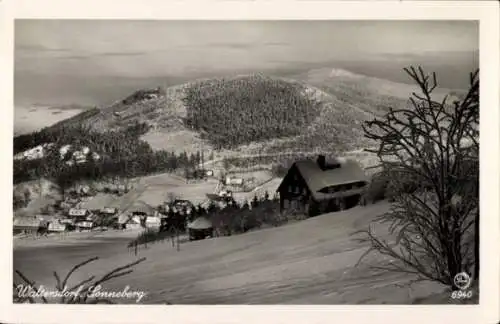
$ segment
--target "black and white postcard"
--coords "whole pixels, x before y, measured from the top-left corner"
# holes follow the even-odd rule
[[[323,2],[251,3],[203,3],[175,5],[146,3],[114,8],[111,0],[93,7],[82,1],[56,9],[57,2],[47,1],[46,13],[10,3],[8,58],[5,73],[11,87],[4,88],[6,113],[5,144],[5,169],[4,207],[5,259],[12,253],[12,261],[5,270],[11,289],[5,322],[43,321],[54,322],[60,309],[71,323],[96,308],[111,315],[85,322],[166,321],[176,311],[176,322],[201,321],[218,323],[224,312],[213,306],[233,306],[230,322],[255,321],[275,323],[278,319],[248,313],[271,306],[291,310],[288,321],[318,322],[313,311],[299,313],[308,307],[332,313],[348,305],[354,312],[368,305],[439,305],[443,310],[438,322],[465,321],[465,309],[482,323],[495,319],[492,303],[498,303],[498,112],[498,52],[498,34],[486,26],[498,26],[498,7],[474,2],[462,6],[446,1],[433,9],[430,3],[368,4],[364,7]],[[379,314],[365,319],[377,322],[396,320]],[[423,315],[412,310],[405,320]],[[237,315],[238,305],[252,305]],[[127,311],[111,306],[127,304]]]

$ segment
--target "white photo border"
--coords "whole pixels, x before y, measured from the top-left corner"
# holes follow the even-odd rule
[[[1,198],[3,213],[0,223],[2,252],[0,290],[0,321],[7,323],[166,323],[271,323],[358,323],[495,323],[500,320],[499,307],[499,249],[500,215],[498,206],[499,190],[499,81],[499,7],[496,1],[276,1],[269,0],[251,1],[137,0],[87,0],[83,1],[65,0],[0,0],[1,79],[2,93],[0,97],[2,120],[0,148],[3,153]],[[57,19],[224,20],[476,20],[480,21],[481,141],[480,165],[481,226],[481,276],[479,305],[400,306],[384,305],[371,306],[353,305],[317,306],[310,305],[294,306],[277,305],[273,306],[141,306],[119,305],[114,306],[16,305],[12,305],[12,157],[13,115],[13,63],[14,19],[45,19]]]

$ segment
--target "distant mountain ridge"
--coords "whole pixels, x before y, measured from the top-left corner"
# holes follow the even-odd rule
[[[385,113],[389,107],[401,107],[407,105],[412,92],[419,89],[414,86],[357,74],[343,69],[317,68],[293,75],[287,78],[266,76],[262,74],[243,75],[227,78],[206,78],[166,88],[142,89],[106,107],[90,109],[50,126],[48,130],[83,125],[99,132],[113,130],[122,131],[138,123],[144,123],[149,129],[140,137],[156,149],[178,150],[179,143],[187,150],[203,147],[207,149],[234,149],[256,144],[268,151],[295,148],[299,150],[309,149],[340,150],[355,149],[365,145],[360,126],[361,122]],[[438,89],[435,94],[439,100],[446,94],[461,92],[456,90]],[[244,114],[245,109],[252,110],[252,114]],[[228,127],[234,131],[224,133]],[[240,117],[232,117],[237,111]],[[241,128],[248,133],[243,134]]]

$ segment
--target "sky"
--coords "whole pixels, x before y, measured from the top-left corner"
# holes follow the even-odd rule
[[[471,21],[261,21],[161,21],[93,20],[16,20],[15,25],[15,109],[38,105],[102,105],[118,99],[132,89],[154,83],[163,82],[167,85],[183,82],[195,78],[244,72],[272,72],[276,74],[292,69],[306,69],[314,66],[335,67],[343,64],[359,73],[376,74],[391,78],[389,64],[400,61],[406,63],[415,59],[432,58],[436,66],[448,69],[471,63],[471,53],[478,52],[478,23]],[[450,85],[456,77],[449,76]]]

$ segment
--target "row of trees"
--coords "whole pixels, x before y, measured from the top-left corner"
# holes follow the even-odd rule
[[[90,128],[82,123],[78,123],[78,121],[82,121],[89,117],[93,116],[99,113],[99,109],[95,108],[94,109],[90,109],[70,118],[49,127],[46,127],[38,131],[35,131],[28,134],[24,134],[14,137],[13,144],[14,154],[16,154],[45,143],[54,143],[62,139],[77,140],[85,137]],[[138,127],[144,127],[144,125],[139,126],[135,125],[129,130],[132,131]]]
[[[32,180],[44,177],[55,180],[64,187],[70,186],[73,182],[84,179],[98,179],[110,177],[122,177],[126,178],[140,176],[158,172],[173,172],[177,170],[196,168],[204,159],[203,152],[189,154],[185,152],[178,153],[165,151],[153,151],[148,143],[139,139],[139,136],[147,130],[145,124],[135,124],[123,131],[110,131],[103,133],[95,131],[88,127],[83,126],[69,127],[62,127],[49,132],[34,132],[30,140],[26,140],[26,136],[17,144],[36,143],[42,140],[56,144],[48,149],[43,158],[38,160],[14,160],[14,183]],[[85,163],[70,165],[64,163],[72,154],[76,150],[80,150],[84,147],[90,148]],[[62,161],[59,148],[69,143],[73,147],[67,152],[66,157]],[[96,153],[100,156],[97,160],[93,158],[92,153]]]
[[[195,206],[188,215],[186,207],[174,212],[171,208],[168,212],[158,205],[158,211],[169,216],[163,220],[159,231],[146,228],[145,224],[142,226],[146,229],[138,235],[135,239],[127,244],[127,248],[135,248],[135,254],[137,255],[139,245],[144,244],[147,249],[149,243],[170,239],[173,247],[177,246],[177,250],[180,251],[180,234],[186,231],[186,227],[187,223],[199,217],[204,217],[212,221],[216,235],[221,236],[229,236],[242,233],[265,226],[279,226],[291,219],[297,219],[297,215],[292,213],[286,215],[282,215],[279,210],[279,202],[275,196],[271,197],[267,191],[260,199],[255,195],[251,201],[246,201],[241,204],[232,201],[227,205],[223,207],[212,202],[206,208],[200,205]]]
[[[186,206],[180,210],[176,210],[170,209],[166,212],[159,206],[159,211],[167,215],[166,222],[162,227],[161,231],[172,230],[182,232],[186,230],[186,223],[202,216],[211,220],[216,230],[223,235],[228,235],[242,233],[252,229],[257,228],[265,224],[277,226],[280,218],[279,207],[279,202],[275,196],[271,196],[267,191],[261,198],[255,195],[251,201],[245,201],[240,204],[233,200],[224,206],[219,205],[212,201],[206,208],[199,204],[193,207],[188,215]]]
[[[74,116],[42,129],[28,134],[19,135],[14,138],[14,154],[21,152],[45,143],[55,143],[61,139],[67,142],[72,142],[80,140],[93,143],[98,146],[100,142],[98,138],[102,135],[122,137],[138,138],[139,136],[144,134],[148,131],[150,127],[147,123],[136,121],[132,123],[127,119],[117,127],[122,131],[94,132],[90,132],[95,125],[88,125],[93,121],[97,120],[101,117],[104,121],[109,117],[106,110],[101,110],[96,107],[91,109],[86,110]],[[128,105],[132,104],[151,95],[160,95],[165,93],[160,88],[153,90],[140,90],[123,100],[123,104]]]
[[[251,76],[228,80],[216,80],[204,81],[191,85],[188,89],[184,100],[187,108],[187,117],[184,123],[189,127],[203,132],[216,148],[229,148],[255,141],[300,134],[301,129],[309,125],[319,112],[318,104],[304,95],[302,87],[282,80],[267,78],[260,76]]]
[[[189,155],[185,153],[176,154],[175,152],[167,152],[163,151],[155,152],[147,150],[130,156],[120,156],[116,159],[108,156],[98,160],[93,160],[91,156],[87,156],[87,162],[82,164],[68,165],[61,161],[58,153],[53,152],[41,159],[37,160],[18,160],[14,162],[14,183],[18,183],[33,180],[44,177],[57,180],[58,183],[67,182],[68,185],[76,181],[85,179],[92,180],[121,177],[127,178],[146,175],[158,172],[173,172],[177,170],[184,170],[194,168],[200,163],[201,159],[198,154]]]

